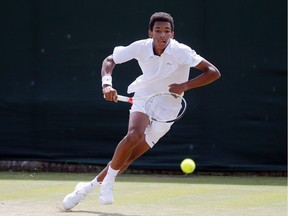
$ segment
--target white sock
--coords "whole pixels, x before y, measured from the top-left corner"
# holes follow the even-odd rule
[[[85,191],[89,192],[88,193],[92,192],[95,188],[99,186],[101,184],[97,181],[97,177],[99,176],[96,176],[91,182],[87,183],[88,184],[84,186]]]
[[[120,170],[115,170],[109,165],[107,173],[103,181],[103,182],[108,183],[112,183],[114,182],[117,175],[119,171]]]

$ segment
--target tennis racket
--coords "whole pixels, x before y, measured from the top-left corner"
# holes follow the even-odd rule
[[[119,95],[118,96],[118,101],[127,102],[134,105],[134,101],[139,100],[144,100],[145,102],[144,106],[142,107],[137,106],[143,110],[143,111],[150,119],[151,120],[159,122],[168,123],[174,122],[180,119],[184,114],[186,110],[187,104],[185,99],[181,96],[177,94],[173,93],[158,93],[151,96],[143,98],[136,98]]]

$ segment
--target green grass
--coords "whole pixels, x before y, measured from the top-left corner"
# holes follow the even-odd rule
[[[149,175],[140,175],[136,174],[132,175],[125,174],[118,177],[115,186],[114,194],[115,204],[106,206],[98,204],[98,190],[93,191],[88,197],[70,212],[63,212],[61,209],[61,202],[65,195],[71,192],[76,184],[80,181],[86,181],[91,180],[94,176],[93,174],[65,173],[33,173],[11,172],[0,172],[0,215],[20,215],[39,216],[57,215],[70,216],[68,215],[125,216],[131,215],[138,216],[173,216],[177,215],[182,216],[189,215],[206,216],[241,215],[250,216],[254,215],[268,216],[273,215],[282,216],[287,215],[287,177],[264,177],[242,176],[201,176],[197,175],[181,176]]]

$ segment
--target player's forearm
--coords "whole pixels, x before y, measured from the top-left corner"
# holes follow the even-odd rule
[[[188,82],[183,83],[184,87],[184,91],[186,91],[195,88],[207,85],[211,83],[220,78],[221,75],[219,71],[215,68],[210,68],[208,71],[204,72],[198,76],[194,78],[187,81]]]
[[[102,62],[101,75],[102,77],[108,75],[112,75],[113,70],[115,66],[115,63],[112,57],[112,55],[108,56],[108,57],[104,59],[103,64]]]
[[[102,80],[102,87],[105,88],[109,86],[112,87],[112,73],[115,66],[115,63],[112,57],[112,55],[111,55],[104,59],[104,60],[102,64],[101,72]]]

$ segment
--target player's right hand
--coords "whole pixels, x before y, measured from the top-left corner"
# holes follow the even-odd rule
[[[117,92],[112,86],[108,85],[104,85],[102,89],[104,99],[108,101],[112,101],[117,102]]]

